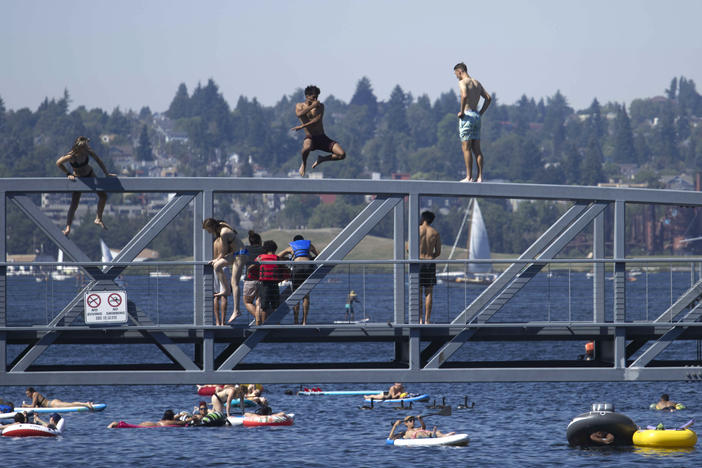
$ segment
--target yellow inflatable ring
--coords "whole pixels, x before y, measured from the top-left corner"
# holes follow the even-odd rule
[[[645,447],[676,448],[682,448],[693,447],[697,441],[697,436],[695,432],[689,429],[679,430],[672,429],[670,430],[638,430],[633,435],[633,441],[634,445]]]

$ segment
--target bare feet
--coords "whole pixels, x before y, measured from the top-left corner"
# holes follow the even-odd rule
[[[241,315],[239,311],[234,311],[228,320],[227,323],[231,323],[232,322]]]
[[[312,169],[316,168],[318,165],[330,159],[332,155],[328,155],[326,156],[319,156],[315,162],[312,166]]]
[[[470,179],[472,178],[466,177],[459,182],[471,182],[474,180]]]
[[[306,168],[306,164],[303,162],[300,167],[299,169],[299,173],[301,177],[304,177]]]
[[[67,238],[70,233],[71,229],[70,226],[66,226],[62,232]]]
[[[102,220],[103,219],[97,218],[94,220],[94,224],[99,225],[103,229],[107,230],[107,229]]]
[[[479,183],[483,181],[482,176],[480,176],[476,179],[476,183],[477,182]]]

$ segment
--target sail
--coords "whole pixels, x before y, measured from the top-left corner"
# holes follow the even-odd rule
[[[106,263],[111,262],[113,261],[113,257],[112,253],[102,238],[100,238],[101,254],[101,262]]]
[[[485,224],[476,198],[473,204],[473,208],[471,220],[471,224],[469,246],[469,259],[491,259],[488,236]],[[471,263],[468,269],[469,273],[487,273],[491,271],[493,265],[486,263],[477,264]]]

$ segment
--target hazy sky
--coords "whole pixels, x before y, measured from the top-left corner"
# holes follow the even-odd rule
[[[60,97],[66,87],[70,92],[73,106],[138,109],[147,104],[153,111],[165,111],[182,81],[190,90],[212,77],[232,107],[240,95],[255,97],[268,106],[298,88],[314,82],[322,89],[322,99],[331,94],[348,103],[361,76],[368,76],[379,99],[386,100],[396,83],[415,96],[426,93],[433,99],[457,85],[452,69],[456,62],[465,61],[471,74],[504,103],[513,103],[523,94],[537,98],[551,96],[559,89],[576,109],[587,107],[595,96],[603,103],[612,100],[629,103],[634,98],[661,95],[673,76],[685,75],[702,87],[702,1],[558,0],[429,1],[425,0],[233,1],[183,0],[0,0],[0,95],[9,109],[36,108],[44,97]]]

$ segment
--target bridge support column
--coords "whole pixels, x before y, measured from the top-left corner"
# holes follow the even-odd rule
[[[626,263],[622,261],[615,262],[614,281],[614,285],[613,320],[616,324],[626,322]],[[620,200],[615,202],[614,219],[614,258],[622,260],[625,258],[625,203]],[[622,368],[626,367],[626,337],[624,328],[617,328],[615,333],[614,344],[614,368]]]

